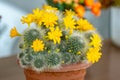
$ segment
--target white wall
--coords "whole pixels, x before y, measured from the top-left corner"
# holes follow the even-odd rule
[[[110,14],[111,18],[111,22],[110,20],[111,24],[110,22],[111,26],[111,37],[113,42],[118,46],[120,46],[120,8],[116,7],[112,7],[111,10],[111,16]]]
[[[20,20],[21,16],[25,15],[27,13],[25,12],[21,9],[17,8],[13,5],[11,5],[7,3],[0,1],[0,15],[2,16],[2,20],[0,22],[0,58],[2,57],[6,57],[11,55],[12,54],[18,53],[19,51],[19,49],[17,45],[18,45],[18,41],[19,39],[17,38],[11,39],[9,35],[10,29],[14,27],[15,25],[16,27],[17,28],[19,32],[21,32],[26,28],[24,24],[23,26]]]
[[[98,32],[102,35],[103,39],[107,39],[110,38],[110,9],[105,9],[107,10],[102,10],[101,16],[99,17],[97,17],[93,15],[89,12],[86,13],[86,16],[89,21],[97,28]]]
[[[39,7],[40,8],[45,2],[45,0],[2,0],[4,1],[14,5],[17,7],[21,8],[26,11],[31,12],[32,10],[33,9]]]

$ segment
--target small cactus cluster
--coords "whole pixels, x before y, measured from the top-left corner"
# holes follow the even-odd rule
[[[94,63],[95,62],[99,59],[101,55],[100,51],[101,45],[101,39],[99,35],[93,26],[85,19],[78,19],[80,18],[76,16],[75,13],[70,10],[63,13],[59,12],[57,9],[50,6],[44,6],[42,10],[37,9],[32,11],[34,12],[32,14],[28,14],[27,16],[22,18],[22,22],[28,24],[29,27],[25,30],[23,34],[20,34],[14,27],[11,31],[11,37],[20,36],[21,36],[21,40],[19,44],[19,48],[21,49],[21,53],[18,56],[19,63],[21,67],[26,68],[30,68],[34,70],[39,72],[41,71],[53,69],[58,69],[62,67],[63,65],[67,65],[80,63],[86,61]],[[30,23],[34,23],[37,25],[30,26]],[[57,15],[60,14],[61,14],[61,16]],[[93,55],[92,52],[95,52]]]
[[[40,32],[36,29],[31,29],[27,31],[25,31],[23,38],[24,36],[24,39],[25,43],[29,45],[29,44],[33,44],[32,43],[37,37],[39,40],[40,36]]]
[[[85,47],[86,44],[84,39],[78,36],[74,36],[76,37],[70,37],[67,42],[67,47],[66,47],[68,52],[75,54],[79,53],[78,54],[80,53],[78,52],[83,52],[86,46]]]

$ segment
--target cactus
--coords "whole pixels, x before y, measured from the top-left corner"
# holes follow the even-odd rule
[[[25,54],[26,53],[22,52],[18,55],[19,63],[21,66],[21,67],[26,68],[27,66],[27,62],[26,64],[23,58],[25,55]]]
[[[25,32],[23,38],[24,36],[24,40],[26,44],[27,45],[29,45],[27,46],[31,45],[34,40],[38,38],[39,39],[40,38],[40,34],[39,30],[35,29],[31,29]]]
[[[54,46],[54,43],[50,41],[48,42],[47,42],[44,44],[48,47],[46,47],[46,51],[53,50],[55,50],[56,46],[55,44]]]
[[[72,54],[72,58],[71,63],[76,63],[80,62],[81,57],[80,59],[81,56],[79,55]]]
[[[29,54],[25,54],[25,56],[23,58],[24,62],[28,64],[30,64],[33,59],[33,57]]]
[[[20,43],[19,46],[20,49],[23,49],[24,47],[23,43]]]
[[[22,60],[24,59],[20,59],[19,62],[21,67],[26,68],[28,67],[28,64],[24,62],[26,61]]]
[[[19,65],[20,63],[21,67],[26,68],[30,65],[30,63],[26,63],[26,62],[23,58],[19,58]]]
[[[58,48],[59,48],[61,52],[66,52],[67,45],[65,40],[64,42],[63,39],[59,45],[58,44]]]
[[[66,40],[66,34],[68,34],[67,31],[62,31],[62,35],[61,39],[64,40]]]
[[[47,66],[47,67],[51,69],[52,68],[58,68],[58,65],[59,67],[61,63],[61,59],[59,53],[50,53],[52,54],[48,54],[46,58]]]
[[[72,59],[71,53],[63,53],[61,54],[62,56],[62,63],[65,64],[70,64],[71,63],[71,59]]]
[[[37,71],[43,71],[45,67],[45,64],[44,59],[39,57],[40,58],[35,58],[32,63],[32,68]]]
[[[86,43],[85,43],[84,39],[78,36],[73,36],[69,38],[67,44],[67,51],[74,54],[78,54],[76,53],[80,51],[81,52],[83,52],[84,51]]]
[[[23,52],[18,55],[20,65],[24,68],[25,68],[30,65],[31,65],[31,60],[32,62],[33,58],[30,54],[27,54]]]
[[[20,59],[24,57],[22,56],[26,55],[22,52],[18,54],[18,59]]]
[[[91,38],[94,33],[92,32],[86,32],[84,35],[87,41],[90,42],[91,41],[90,36]]]

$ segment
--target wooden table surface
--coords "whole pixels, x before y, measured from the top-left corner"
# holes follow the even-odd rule
[[[120,80],[120,48],[115,47],[111,42],[112,41],[104,41],[104,44],[102,50],[103,55],[101,60],[100,61],[89,68],[88,67],[87,74],[85,80]],[[6,58],[0,59],[0,80],[25,80],[24,73],[23,75],[23,71],[16,63],[16,55],[14,55],[14,56]]]

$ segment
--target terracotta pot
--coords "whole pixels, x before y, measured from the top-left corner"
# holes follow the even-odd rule
[[[64,66],[60,69],[58,70],[47,70],[43,72],[37,73],[39,72],[34,71],[31,69],[24,69],[25,77],[26,75],[26,80],[84,80],[84,79],[86,72],[86,68],[87,68],[92,64],[90,63],[81,63],[77,64]]]

